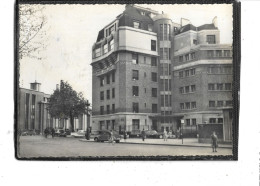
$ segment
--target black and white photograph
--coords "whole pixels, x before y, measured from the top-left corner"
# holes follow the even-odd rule
[[[237,160],[238,120],[239,73],[240,61],[233,58],[238,51],[234,51],[234,12],[232,3],[218,4],[58,4],[23,3],[18,1],[17,7],[16,34],[17,43],[16,52],[17,57],[16,70],[16,133],[15,138],[16,156],[17,160],[50,160],[61,159],[90,160],[95,159],[118,160]]]

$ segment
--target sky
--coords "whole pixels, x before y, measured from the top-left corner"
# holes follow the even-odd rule
[[[37,54],[44,59],[41,60],[29,58],[23,58],[20,62],[20,87],[26,88],[30,88],[30,83],[36,81],[41,83],[41,91],[46,93],[51,94],[56,87],[56,84],[59,84],[61,79],[68,82],[77,92],[82,92],[85,98],[91,101],[92,97],[92,74],[91,70],[92,52],[92,47],[96,40],[99,30],[100,30],[115,19],[120,14],[124,11],[126,5],[40,5],[45,7],[42,13],[46,16],[47,22],[43,29],[46,30],[46,40],[42,41],[47,45],[45,50]],[[180,23],[181,18],[189,19],[194,26],[199,26],[205,24],[212,23],[212,19],[216,16],[218,17],[218,25],[220,32],[220,43],[227,44],[232,44],[232,5],[221,5],[217,4],[211,5],[154,5],[138,5],[140,6],[150,8],[164,14],[169,14],[173,22]]]

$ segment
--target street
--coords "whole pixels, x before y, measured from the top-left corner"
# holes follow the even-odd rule
[[[23,158],[34,157],[62,157],[95,156],[169,156],[175,156],[204,155],[232,155],[232,149],[223,148],[219,148],[217,152],[213,153],[211,147],[196,147],[174,146],[154,145],[136,144],[132,144],[116,143],[113,145],[107,142],[102,143],[100,142],[86,142],[82,141],[78,138],[66,138],[62,137],[48,138],[47,139],[42,136],[21,136],[20,141],[20,150],[19,157]]]

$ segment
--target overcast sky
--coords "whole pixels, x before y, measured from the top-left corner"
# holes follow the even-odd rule
[[[23,58],[20,62],[20,87],[29,88],[29,83],[36,81],[41,83],[41,91],[51,94],[61,79],[69,82],[75,90],[83,92],[85,98],[91,101],[92,95],[92,81],[91,68],[90,64],[92,59],[91,49],[98,35],[98,31],[115,19],[117,15],[121,14],[125,10],[125,5],[43,5],[45,8],[44,13],[47,18],[47,23],[44,28],[47,29],[48,41],[47,49],[39,54],[44,58],[42,60]],[[218,18],[218,25],[220,32],[220,43],[232,44],[232,5],[219,5],[215,4],[213,5],[140,5],[167,14],[169,14],[173,21],[179,24],[181,18],[189,19],[193,25],[198,26],[212,22],[212,20],[216,15]]]

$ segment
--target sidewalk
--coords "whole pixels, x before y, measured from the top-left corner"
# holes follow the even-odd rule
[[[205,143],[198,143],[198,139],[196,138],[184,138],[183,141],[183,145],[181,139],[167,139],[167,141],[165,141],[162,139],[146,139],[143,142],[141,138],[130,138],[126,140],[126,143],[123,138],[122,140],[121,138],[120,143],[131,144],[135,144],[154,145],[160,145],[173,146],[177,146],[196,147],[200,147],[211,148],[211,144]],[[230,144],[219,144],[218,148],[225,148],[232,149],[232,145]],[[84,139],[80,139],[80,141],[87,142],[96,142],[92,139],[88,140]],[[96,143],[98,143],[97,141]]]

